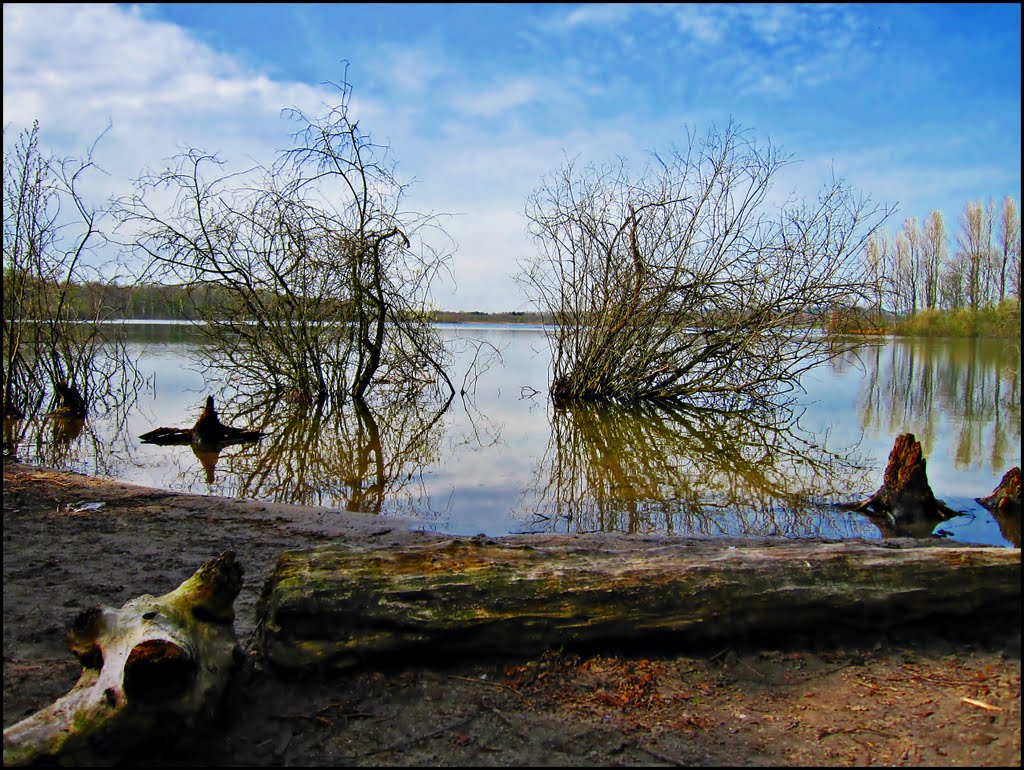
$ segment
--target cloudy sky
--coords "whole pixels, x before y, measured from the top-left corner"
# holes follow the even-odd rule
[[[38,118],[46,145],[59,155],[80,154],[110,124],[94,156],[107,175],[93,179],[94,195],[120,195],[144,167],[157,168],[185,145],[206,149],[233,163],[270,162],[294,126],[281,117],[281,108],[298,107],[317,112],[345,71],[354,90],[353,115],[375,140],[390,143],[402,179],[416,180],[406,201],[411,209],[451,214],[443,223],[458,246],[452,265],[454,280],[435,284],[435,304],[448,309],[496,311],[528,308],[513,278],[518,262],[534,252],[522,213],[528,193],[568,158],[599,162],[624,156],[641,165],[649,152],[680,143],[689,127],[701,133],[734,120],[798,159],[779,183],[810,197],[833,169],[877,202],[899,205],[889,229],[895,230],[904,218],[941,210],[951,228],[967,200],[1021,196],[1021,13],[1019,5],[575,5],[273,4],[3,5],[3,87],[5,140]]]

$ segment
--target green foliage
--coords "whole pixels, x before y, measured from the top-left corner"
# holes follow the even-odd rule
[[[987,306],[973,312],[970,308],[960,308],[952,310],[925,310],[896,322],[891,331],[895,334],[905,336],[1021,338],[1021,316],[1019,303],[1013,299],[1006,299],[997,306]]]

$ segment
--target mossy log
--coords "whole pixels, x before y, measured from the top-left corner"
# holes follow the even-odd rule
[[[399,656],[437,645],[442,655],[468,653],[520,655],[566,644],[667,641],[675,646],[713,643],[847,625],[877,629],[938,618],[1009,612],[1019,620],[1020,550],[988,547],[954,547],[903,540],[889,546],[872,542],[728,544],[704,541],[637,549],[614,549],[569,545],[545,547],[489,541],[467,540],[415,547],[364,549],[330,546],[282,553],[261,595],[261,650],[267,660],[285,668],[345,668],[384,654]]]
[[[162,445],[178,445],[191,444],[206,447],[222,448],[231,444],[255,441],[267,434],[260,431],[243,429],[223,424],[220,420],[215,409],[213,396],[208,396],[202,413],[191,428],[178,428],[160,427],[139,436],[141,442]]]
[[[211,721],[225,689],[236,658],[233,603],[241,587],[242,570],[229,551],[205,563],[175,590],[158,598],[145,594],[116,609],[97,607],[80,613],[69,632],[69,648],[81,662],[83,672],[72,690],[45,709],[4,730],[4,766],[56,764],[65,765],[113,764],[127,752],[154,740],[170,742],[191,737]]]

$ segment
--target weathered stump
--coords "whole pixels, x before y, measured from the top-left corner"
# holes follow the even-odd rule
[[[535,547],[488,541],[456,541],[417,547],[362,549],[331,546],[282,553],[261,597],[261,648],[268,661],[286,668],[346,668],[382,654],[403,655],[436,644],[444,655],[466,653],[521,655],[560,645],[616,641],[651,642],[662,638],[677,646],[708,643],[848,625],[880,629],[927,619],[992,612],[1002,617],[1010,607],[1019,623],[1020,550],[903,543],[897,549],[869,542],[722,544],[706,541],[658,547],[610,550],[579,546]]]
[[[929,533],[934,525],[962,514],[946,506],[944,501],[935,498],[927,478],[926,463],[921,446],[912,433],[898,435],[890,454],[883,479],[883,484],[871,497],[859,502],[839,506],[846,509],[854,510],[877,518],[882,534],[888,537],[917,536]]]
[[[1019,548],[1021,544],[1021,472],[1019,467],[1013,467],[1005,474],[998,485],[988,497],[976,499],[978,503],[990,511],[999,526],[1002,536]]]
[[[178,428],[160,427],[141,435],[139,439],[145,443],[164,445],[176,445],[191,444],[203,447],[220,449],[232,444],[255,441],[265,436],[265,432],[243,429],[223,424],[219,419],[214,404],[213,396],[208,396],[203,410],[192,428]]]
[[[1014,467],[1005,473],[999,484],[987,498],[977,498],[977,502],[991,511],[1000,511],[1010,513],[1015,512],[1019,515],[1021,508],[1021,471],[1019,467]]]
[[[54,384],[57,401],[54,413],[73,418],[84,418],[87,413],[87,405],[76,385],[65,382],[58,382]]]
[[[190,734],[209,723],[220,701],[234,664],[236,647],[233,604],[242,584],[242,569],[229,551],[207,562],[171,593],[158,597],[143,595],[116,609],[97,607],[79,614],[69,633],[69,647],[82,664],[81,676],[71,691],[45,709],[4,730],[4,766],[15,766],[44,763],[74,764],[110,764],[155,737],[165,741]]]

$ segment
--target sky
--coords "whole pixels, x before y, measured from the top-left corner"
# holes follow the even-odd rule
[[[1019,4],[810,5],[768,4],[33,4],[3,5],[3,114],[5,142],[38,119],[45,148],[59,156],[81,156],[101,133],[93,158],[104,173],[91,176],[87,193],[98,201],[126,193],[144,169],[158,170],[187,145],[213,152],[230,164],[271,163],[296,126],[281,111],[294,106],[315,114],[337,99],[329,83],[346,78],[352,89],[351,115],[375,141],[390,145],[398,177],[411,183],[405,203],[412,210],[438,214],[454,249],[449,274],[434,283],[434,306],[451,310],[496,312],[531,309],[514,276],[538,248],[528,235],[524,207],[531,192],[569,160],[598,164],[624,157],[638,170],[654,152],[682,145],[690,129],[702,134],[733,121],[795,159],[776,182],[779,191],[812,198],[834,171],[877,203],[898,207],[886,226],[894,233],[906,218],[941,210],[951,231],[967,201],[1021,197],[1021,9]]]

